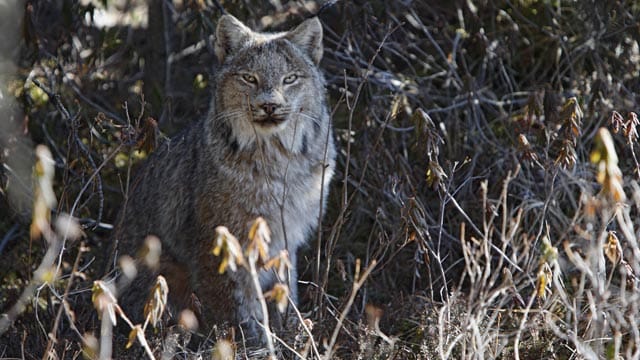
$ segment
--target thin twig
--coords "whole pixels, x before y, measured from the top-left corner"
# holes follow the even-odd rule
[[[370,274],[377,264],[375,258],[362,274],[360,277],[360,260],[357,258],[356,263],[354,281],[350,295],[342,311],[332,334],[331,339],[327,347],[327,351],[324,355],[324,359],[332,359],[332,355],[337,339],[339,333],[342,328],[342,325],[351,308],[360,289],[364,284]]]
[[[268,307],[267,306],[260,282],[258,273],[256,268],[257,256],[257,250],[248,255],[251,257],[248,260],[250,273],[259,303],[260,303],[263,317],[262,320],[262,324],[266,339],[268,348],[270,355],[273,359],[276,359],[275,354],[275,348],[273,342],[273,335],[270,328],[269,321]]]
[[[49,334],[49,340],[47,344],[47,349],[44,353],[49,353],[53,348],[56,341],[57,332],[60,322],[61,317],[63,309],[70,321],[71,326],[75,328],[75,324],[71,321],[73,317],[72,315],[68,313],[66,304],[76,275],[78,271],[80,262],[82,255],[85,251],[85,246],[84,242],[81,242],[79,248],[78,253],[75,260],[66,286],[65,291],[61,299],[61,302],[57,312],[51,332]],[[76,328],[76,332],[81,335],[77,329]],[[81,336],[81,339],[85,342],[84,338]]]

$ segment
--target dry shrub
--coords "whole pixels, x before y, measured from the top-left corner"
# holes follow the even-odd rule
[[[314,344],[322,355],[329,351],[321,346],[335,337],[334,357],[411,358],[639,358],[640,352],[638,275],[640,258],[636,229],[640,203],[640,169],[636,156],[640,60],[638,19],[640,9],[634,1],[484,1],[339,1],[319,14],[325,25],[325,68],[341,153],[328,211],[316,240],[304,254],[302,310],[313,321]],[[26,116],[22,127],[34,142],[48,144],[57,163],[55,187],[59,200],[56,210],[79,218],[87,237],[79,272],[66,299],[76,315],[54,323],[73,266],[63,266],[57,281],[41,289],[18,321],[1,338],[0,355],[41,357],[50,331],[62,338],[50,351],[62,357],[78,351],[100,328],[89,302],[92,281],[100,278],[108,268],[109,230],[137,163],[164,137],[205,112],[208,105],[207,76],[213,61],[210,44],[219,5],[239,17],[255,19],[254,25],[284,28],[321,7],[313,1],[246,1],[184,2],[170,11],[162,31],[172,58],[157,88],[144,88],[145,68],[154,58],[146,45],[155,43],[142,28],[129,24],[98,29],[82,21],[95,10],[88,6],[55,7],[46,2],[28,3],[18,74],[11,77],[12,91]],[[2,312],[15,302],[47,244],[29,240],[27,220],[0,206],[1,255],[16,260],[0,264]],[[81,250],[70,246],[61,253],[62,263],[73,263]],[[2,191],[12,186],[10,170],[1,168]],[[356,264],[370,271],[366,280],[356,274]]]

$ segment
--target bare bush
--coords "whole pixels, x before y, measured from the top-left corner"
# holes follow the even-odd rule
[[[124,22],[99,28],[91,18],[100,14],[100,5],[84,3],[28,2],[25,7],[23,39],[14,62],[17,73],[2,74],[2,95],[15,98],[25,116],[11,123],[27,137],[50,148],[57,172],[52,182],[57,204],[38,214],[69,214],[81,223],[86,239],[79,245],[55,247],[28,234],[33,218],[16,215],[8,206],[12,191],[31,195],[29,181],[16,182],[11,161],[17,159],[14,144],[2,137],[0,186],[0,256],[12,260],[0,263],[0,311],[11,315],[0,336],[0,356],[73,357],[83,351],[93,358],[101,326],[91,302],[91,286],[113,267],[112,244],[105,244],[118,208],[127,197],[131,174],[160,141],[207,111],[209,71],[214,67],[210,38],[221,9],[270,29],[284,28],[318,12],[325,28],[325,55],[322,66],[326,72],[340,154],[337,178],[331,189],[327,213],[314,244],[301,258],[301,309],[294,309],[302,324],[292,339],[275,339],[270,353],[295,354],[307,358],[399,358],[403,359],[514,358],[640,358],[638,216],[640,209],[637,120],[640,64],[638,6],[634,1],[545,2],[497,0],[454,2],[424,1],[338,1],[330,7],[319,1],[246,1],[157,1],[161,33],[149,34],[141,24]],[[211,334],[198,349],[174,345],[176,356],[203,355],[226,359],[239,348],[224,334]],[[55,250],[56,275],[43,288],[32,273]],[[169,345],[164,327],[155,336],[148,331],[148,352],[159,354]],[[160,59],[146,51],[148,35],[163,47]],[[145,65],[151,59],[164,70],[156,75]],[[128,340],[115,333],[113,346],[124,346]],[[142,82],[155,75],[161,87]],[[20,315],[10,309],[20,303]]]

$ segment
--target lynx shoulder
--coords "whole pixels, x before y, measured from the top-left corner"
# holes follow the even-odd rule
[[[193,294],[201,303],[195,310],[206,327],[222,323],[239,324],[254,335],[259,328],[255,321],[263,317],[248,274],[242,271],[218,273],[219,260],[211,254],[216,226],[226,226],[241,242],[247,239],[250,225],[258,217],[264,218],[271,230],[270,252],[272,256],[287,249],[292,265],[289,276],[290,292],[295,302],[297,295],[296,252],[312,235],[322,214],[335,164],[335,149],[329,112],[326,102],[323,76],[318,67],[322,54],[322,26],[317,18],[307,20],[291,31],[280,33],[259,33],[251,30],[232,16],[226,15],[219,20],[216,33],[215,52],[220,65],[215,74],[213,94],[209,114],[164,145],[151,155],[132,183],[129,197],[114,235],[119,244],[120,253],[134,256],[149,234],[161,240],[162,252],[159,267],[154,270],[146,269],[135,279],[136,285],[123,291],[121,302],[127,311],[139,314],[154,278],[160,273],[168,280],[170,305],[176,311],[193,307]],[[270,289],[277,279],[275,273],[263,270],[259,277],[263,290]]]

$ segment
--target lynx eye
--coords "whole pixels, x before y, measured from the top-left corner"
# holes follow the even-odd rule
[[[283,79],[283,83],[286,85],[292,84],[297,81],[298,77],[298,75],[294,74],[292,74],[287,76]]]
[[[257,79],[255,76],[248,74],[242,74],[242,79],[246,82],[250,84],[257,84]]]

